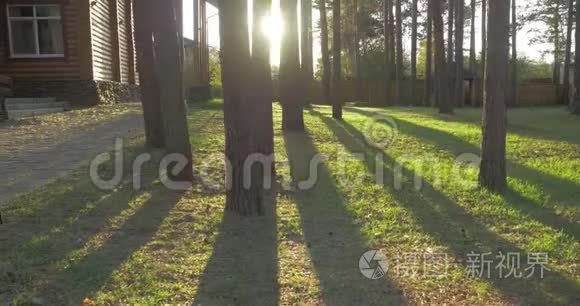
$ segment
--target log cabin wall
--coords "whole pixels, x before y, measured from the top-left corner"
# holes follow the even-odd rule
[[[90,79],[92,76],[88,19],[89,5],[88,1],[64,0],[0,0],[0,74],[6,75],[16,80],[69,80]],[[54,4],[59,5],[62,27],[64,53],[61,57],[44,58],[26,57],[16,58],[11,54],[8,22],[7,15],[7,6],[17,4],[27,5],[34,4]]]
[[[109,81],[114,81],[129,84],[135,84],[135,67],[134,36],[132,4],[132,0],[93,0],[91,3],[91,30],[92,52],[92,62],[93,76],[94,80]]]
[[[135,41],[135,26],[134,19],[135,21],[134,10],[134,1],[136,0],[129,0],[130,10],[130,16],[131,24],[130,26],[132,38],[132,45],[133,67],[133,84],[139,85],[139,78],[137,62],[137,55]]]
[[[68,101],[75,105],[88,105],[117,103],[129,101],[138,101],[139,88],[135,85],[135,59],[134,46],[132,0],[0,0],[0,75],[6,75],[14,80],[13,96],[24,97],[53,97],[63,101]],[[62,33],[62,42],[57,49],[62,49],[62,53],[55,54],[48,56],[41,52],[40,39],[53,38]],[[18,30],[11,33],[18,35],[21,52],[35,49],[35,56],[18,54],[14,57],[11,53],[9,25],[18,24]],[[48,9],[45,5],[50,5],[51,17],[58,16],[62,32],[54,32],[58,27],[45,28],[46,20],[40,21]],[[13,9],[8,21],[9,7],[14,5],[35,6],[30,8]],[[31,26],[27,27],[26,22],[41,24],[45,27],[42,32]],[[21,33],[33,34],[35,38],[26,40]],[[55,46],[43,41],[43,48]],[[29,16],[34,17],[34,21],[25,21]],[[55,4],[59,10],[53,9]]]
[[[95,80],[112,81],[120,81],[119,59],[117,33],[117,19],[116,15],[117,9],[115,0],[93,0],[91,3],[90,15],[91,27],[92,57],[93,77]]]
[[[135,60],[132,16],[132,5],[130,0],[117,0],[118,26],[118,36],[120,60],[120,80],[122,83],[135,84],[135,71],[134,66]]]

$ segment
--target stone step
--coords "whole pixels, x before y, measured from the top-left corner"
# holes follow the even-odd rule
[[[38,115],[56,113],[63,112],[66,110],[63,108],[43,108],[45,109],[19,110],[8,110],[7,113],[9,119],[14,119],[26,117],[30,117]]]
[[[47,102],[45,103],[24,103],[16,104],[12,103],[10,104],[6,104],[6,110],[10,111],[13,110],[27,110],[44,109],[59,108],[68,109],[68,103],[66,102]]]
[[[50,98],[6,98],[5,101],[5,105],[26,104],[37,104],[50,103],[57,102],[56,98],[52,98],[48,97]]]

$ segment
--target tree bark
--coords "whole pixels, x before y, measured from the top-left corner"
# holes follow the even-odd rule
[[[402,5],[401,0],[396,0],[396,53],[397,57],[396,64],[396,97],[397,103],[402,103],[403,87],[402,81],[403,75],[404,66],[403,57],[403,48],[402,33],[403,29],[402,18]]]
[[[385,61],[384,65],[385,85],[385,105],[389,105],[390,101],[389,99],[390,95],[390,91],[392,70],[391,58],[392,54],[391,41],[392,33],[393,33],[391,25],[392,5],[392,0],[383,0],[384,24],[384,43]]]
[[[312,0],[301,0],[302,23],[301,32],[301,43],[302,67],[304,88],[305,96],[307,103],[311,103],[311,89],[313,78],[313,63],[312,32]]]
[[[478,97],[477,102],[478,106],[483,104],[484,92],[485,91],[484,80],[485,77],[487,64],[486,65],[487,57],[487,17],[488,13],[487,4],[487,0],[482,0],[482,30],[481,35],[482,33],[482,41],[481,62],[481,66],[480,73],[479,77],[481,81],[480,86],[478,93]]]
[[[355,13],[354,20],[355,31],[354,40],[354,46],[355,68],[354,68],[356,87],[356,100],[360,101],[362,97],[361,76],[361,67],[360,44],[360,13],[359,0],[354,0]]]
[[[506,169],[506,127],[507,123],[506,106],[507,80],[509,60],[509,0],[492,0],[489,4],[489,35],[488,58],[485,81],[485,95],[483,121],[482,161],[480,170],[479,181],[482,186],[494,192],[503,192],[507,188]]]
[[[561,66],[560,59],[560,17],[559,10],[560,12],[560,7],[559,3],[556,3],[555,11],[554,16],[555,21],[553,30],[555,34],[554,41],[554,55],[553,80],[554,84],[560,84],[560,64]]]
[[[326,0],[318,0],[319,11],[320,15],[321,39],[322,67],[323,65],[322,82],[322,87],[324,102],[329,104],[331,101],[331,88],[330,84],[331,78],[331,71],[329,49],[328,25],[326,5]]]
[[[333,70],[333,75],[332,98],[332,110],[333,118],[337,119],[342,120],[342,103],[339,91],[340,84],[342,71],[341,58],[341,37],[342,33],[341,28],[341,0],[333,0]]]
[[[454,54],[454,47],[453,40],[455,13],[456,1],[458,0],[448,0],[448,25],[447,46],[448,50],[447,59],[448,63],[453,63],[454,59],[453,52]]]
[[[163,130],[161,116],[161,103],[155,63],[155,58],[153,40],[153,28],[150,22],[154,17],[153,5],[150,0],[143,0],[134,2],[135,36],[135,42],[137,58],[137,66],[139,73],[139,80],[143,112],[146,142],[149,147],[159,148],[163,147],[164,142],[163,137]]]
[[[255,96],[257,107],[256,115],[254,119],[258,127],[257,130],[259,137],[257,141],[259,153],[266,155],[274,154],[274,142],[273,111],[272,107],[273,99],[273,94],[270,59],[270,40],[263,32],[259,23],[253,23],[252,36],[252,70],[253,74],[252,85],[253,89],[251,93]],[[253,0],[253,16],[268,16],[271,11],[271,0]]]
[[[433,12],[434,35],[435,41],[435,48],[437,84],[437,88],[436,92],[437,96],[437,104],[439,107],[439,112],[445,114],[450,114],[454,112],[449,99],[449,87],[448,67],[445,56],[444,28],[443,19],[443,13],[442,0],[431,0]]]
[[[280,70],[280,98],[283,112],[282,125],[282,129],[286,131],[304,131],[303,109],[304,103],[301,93],[300,63],[298,25],[297,0],[286,0],[281,2],[281,11],[286,29],[285,34],[282,39],[280,55],[281,59]]]
[[[567,29],[566,42],[565,59],[564,76],[564,80],[563,93],[562,100],[565,105],[570,103],[569,99],[570,95],[570,76],[571,56],[572,36],[574,21],[574,0],[569,0],[568,7]]]
[[[455,77],[456,69],[454,64],[455,60],[454,53],[455,50],[454,45],[454,41],[455,11],[456,5],[458,0],[448,0],[448,36],[447,43],[448,51],[447,58],[449,78],[449,83],[448,85],[450,89],[449,93],[450,105],[456,105],[455,94]]]
[[[572,113],[576,115],[580,115],[580,69],[578,68],[580,61],[580,43],[576,43],[575,46],[575,61],[574,86],[574,93],[575,93],[573,101],[570,108]],[[575,11],[575,20],[577,27],[580,25],[580,1],[577,0],[575,6],[576,10]],[[580,31],[576,29],[575,34],[575,41],[580,42]]]
[[[411,13],[412,15],[412,23],[411,46],[411,103],[416,106],[418,103],[416,96],[417,86],[417,43],[418,11],[418,0],[413,0],[412,3]]]
[[[465,5],[464,0],[456,0],[456,23],[455,27],[456,31],[455,56],[455,84],[454,89],[455,105],[461,107],[464,105],[464,72],[463,68],[464,64],[463,52],[464,22],[465,18],[464,11]]]
[[[175,4],[174,2],[162,3],[154,0],[155,6],[155,32],[154,30],[157,78],[159,86],[161,105],[161,112],[163,124],[164,140],[164,147],[169,154],[177,153],[186,158],[187,164],[184,169],[175,175],[168,171],[168,176],[174,180],[193,182],[192,155],[188,129],[187,112],[183,92],[181,50]]]
[[[388,5],[389,3],[389,32],[390,30],[389,37],[390,41],[389,42],[389,48],[390,46],[389,55],[389,64],[391,68],[390,71],[390,79],[395,81],[396,77],[396,51],[395,18],[395,13],[393,13],[394,7],[394,0],[389,0]]]
[[[244,184],[245,164],[251,154],[258,152],[257,143],[261,139],[255,119],[255,113],[259,104],[251,93],[253,80],[239,71],[253,71],[248,32],[247,5],[245,1],[236,1],[220,0],[220,9],[219,13],[222,66],[222,77],[224,101],[225,149],[227,164],[228,185],[226,192],[226,210],[236,212],[242,215],[253,215],[262,214],[264,196],[262,186],[263,172],[252,169],[250,186]]]
[[[426,51],[425,74],[425,99],[424,106],[433,106],[434,104],[432,100],[433,86],[433,76],[432,72],[433,60],[433,35],[432,9],[431,0],[427,0],[427,16]]]
[[[517,81],[518,77],[517,72],[517,21],[516,0],[511,0],[512,3],[511,14],[512,21],[511,26],[511,33],[512,37],[511,48],[511,55],[510,92],[510,96],[507,102],[509,106],[515,106],[517,102]]]
[[[470,51],[469,70],[473,79],[470,81],[469,92],[469,104],[473,106],[476,102],[475,80],[476,80],[478,72],[477,73],[476,54],[476,39],[475,35],[476,31],[475,23],[476,15],[476,0],[471,0],[471,18],[470,41]]]

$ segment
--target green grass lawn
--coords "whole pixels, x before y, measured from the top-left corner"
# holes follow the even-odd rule
[[[139,192],[132,189],[131,173],[127,171],[123,184],[113,191],[100,191],[91,184],[86,166],[67,177],[11,201],[3,210],[7,224],[0,226],[0,304],[44,303],[49,304],[189,303],[211,305],[325,304],[330,305],[401,304],[506,304],[571,305],[580,303],[580,120],[557,108],[516,109],[510,112],[508,147],[510,190],[503,196],[477,189],[477,170],[462,167],[462,180],[453,179],[459,154],[478,154],[481,138],[479,109],[458,110],[455,116],[441,116],[431,109],[392,108],[384,109],[346,107],[343,123],[331,119],[329,107],[316,106],[305,110],[307,133],[282,133],[279,129],[282,110],[275,106],[278,183],[293,186],[308,176],[310,158],[320,153],[328,160],[319,166],[317,184],[310,190],[276,188],[264,217],[246,218],[223,212],[223,114],[219,100],[209,103],[192,105],[189,116],[195,165],[205,165],[194,190],[180,193],[167,191],[155,177],[156,164],[147,164],[143,188]],[[522,254],[520,273],[527,267],[527,253],[546,252],[550,258],[543,279],[537,270],[531,278],[498,277],[496,254],[514,252]],[[377,280],[366,279],[359,271],[359,257],[368,250],[382,250],[391,264],[384,278]],[[492,276],[472,279],[466,274],[468,252],[490,253]],[[394,118],[398,131],[384,150],[369,145],[368,135],[391,130],[371,119],[378,114]],[[143,139],[135,139],[124,152],[130,157],[142,152]],[[416,256],[444,259],[430,266]],[[341,160],[337,157],[355,154],[361,159]],[[382,172],[383,184],[374,179],[378,168]],[[414,186],[415,177],[423,178],[420,190]],[[393,181],[402,168],[400,187]],[[380,152],[384,162],[378,164],[375,158]],[[213,182],[220,183],[214,188],[202,187]]]

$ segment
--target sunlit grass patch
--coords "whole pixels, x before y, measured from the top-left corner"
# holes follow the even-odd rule
[[[8,224],[0,226],[0,303],[43,302],[47,304],[136,304],[189,303],[206,305],[357,304],[575,304],[579,297],[578,234],[580,178],[578,161],[577,122],[555,109],[513,110],[508,141],[510,192],[500,196],[477,188],[477,169],[462,167],[459,181],[453,175],[460,164],[456,157],[462,153],[479,154],[480,131],[477,110],[458,110],[456,115],[441,117],[430,109],[389,108],[385,109],[346,108],[344,123],[331,119],[329,106],[305,109],[306,134],[280,132],[281,109],[274,107],[277,184],[271,195],[275,200],[263,217],[247,218],[224,212],[223,114],[219,100],[208,103],[190,104],[189,124],[196,176],[195,189],[180,194],[166,190],[157,179],[155,163],[146,165],[144,189],[133,191],[129,172],[115,191],[100,191],[91,184],[85,167],[66,177],[13,200],[4,210]],[[466,255],[470,252],[520,252],[523,266],[529,252],[548,252],[550,270],[543,279],[468,278]],[[393,117],[398,127],[398,135],[388,146],[376,148],[364,136],[375,114]],[[381,250],[392,263],[381,280],[367,280],[359,270],[359,257],[368,250]],[[430,276],[434,266],[406,264],[417,273],[409,276],[394,260],[413,253],[424,255],[445,255],[447,267]],[[318,181],[311,189],[301,190],[296,183],[308,177],[310,158],[318,153],[328,158],[318,168]],[[143,139],[138,139],[125,151],[130,157],[142,152]],[[359,153],[364,159],[337,159]],[[539,120],[547,128],[537,133]],[[377,169],[381,170],[382,182],[377,182]],[[377,153],[383,157],[383,164],[377,164]],[[292,189],[280,188],[286,181]],[[113,171],[110,164],[103,171]]]

